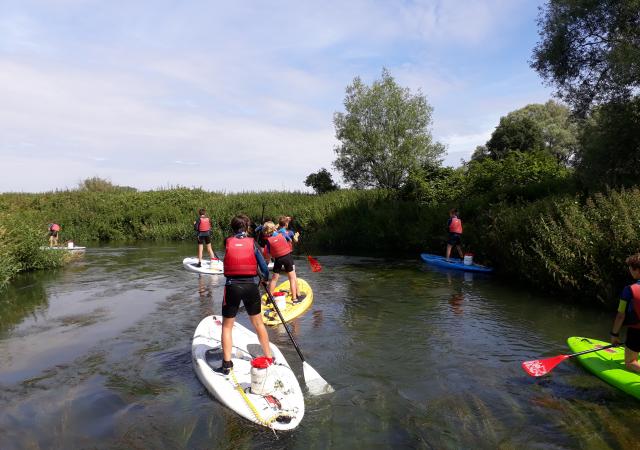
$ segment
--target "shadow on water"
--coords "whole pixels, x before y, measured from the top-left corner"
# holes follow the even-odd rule
[[[523,360],[566,352],[565,338],[571,335],[600,336],[609,324],[611,316],[499,285],[488,276],[432,270],[419,261],[335,256],[319,256],[324,272],[312,273],[303,258],[297,260],[297,272],[314,288],[313,308],[290,324],[307,360],[337,391],[323,397],[306,396],[306,416],[297,431],[275,435],[239,417],[213,399],[195,377],[191,361],[191,337],[198,322],[207,315],[220,312],[224,278],[188,273],[181,268],[181,259],[194,253],[193,245],[124,247],[89,250],[83,262],[61,271],[25,278],[13,286],[2,321],[0,373],[0,440],[3,448],[319,448],[634,448],[639,414],[635,400],[600,381],[569,360],[556,368],[550,377],[532,380],[519,367]],[[269,328],[270,339],[279,346],[295,372],[301,375],[301,363],[282,326]],[[241,311],[237,321],[248,326],[247,316]]]

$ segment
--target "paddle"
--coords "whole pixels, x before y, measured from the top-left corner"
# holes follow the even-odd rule
[[[572,354],[555,356],[555,357],[537,360],[526,361],[522,363],[522,367],[527,374],[535,377],[539,377],[549,373],[559,364],[563,361],[572,357],[602,350],[617,346],[613,344],[584,351]]]
[[[313,367],[306,362],[302,353],[288,327],[267,285],[266,281],[262,280],[261,283],[266,292],[269,299],[277,313],[281,321],[299,356],[303,363],[303,373],[306,385],[309,391],[312,395],[319,395],[334,392],[334,390],[320,375]]]

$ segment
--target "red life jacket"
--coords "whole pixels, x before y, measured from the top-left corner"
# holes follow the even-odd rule
[[[60,227],[59,225],[54,223],[54,224],[51,225],[50,230],[53,231],[60,231]]]
[[[243,238],[231,237],[226,239],[226,251],[223,263],[225,276],[254,276],[258,274],[257,267],[257,260],[254,251],[254,239],[249,237]]]
[[[640,328],[640,284],[635,283],[630,286],[632,296],[631,305],[628,306],[627,313],[633,311],[635,314],[635,318],[631,317],[631,323],[626,325],[631,328]]]
[[[206,232],[211,230],[211,223],[210,218],[206,217],[200,217],[200,221],[198,227],[198,231],[201,232]]]
[[[266,262],[268,262],[270,259],[269,251],[265,244],[265,247],[262,248],[262,254]]]
[[[451,222],[449,226],[449,232],[460,234],[462,234],[463,231],[462,224],[461,220],[456,216],[451,219]]]
[[[277,258],[284,256],[292,252],[292,247],[291,245],[282,234],[278,234],[269,237],[268,239],[270,250],[272,257]]]

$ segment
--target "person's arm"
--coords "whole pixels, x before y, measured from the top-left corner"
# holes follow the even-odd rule
[[[611,329],[610,335],[612,344],[617,345],[621,344],[620,337],[620,331],[625,318],[625,314],[627,303],[624,299],[620,299],[618,310]]]
[[[261,278],[265,281],[269,279],[269,271],[268,266],[265,261],[257,245],[254,245],[254,252],[261,274]]]

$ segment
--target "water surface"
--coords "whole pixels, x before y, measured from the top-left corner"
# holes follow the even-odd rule
[[[324,271],[312,274],[303,255],[296,260],[298,275],[308,281],[314,290],[314,304],[308,312],[290,324],[309,363],[337,390],[321,397],[306,396],[306,416],[297,431],[277,434],[247,422],[213,400],[192,372],[190,348],[193,331],[202,317],[220,312],[223,278],[189,273],[182,268],[181,259],[194,253],[194,245],[171,244],[89,249],[81,260],[61,269],[22,276],[0,298],[0,448],[391,448],[633,448],[640,417],[637,401],[600,381],[569,360],[556,368],[551,376],[541,380],[530,379],[520,368],[521,361],[568,352],[564,340],[573,334],[605,338],[613,314],[571,305],[496,281],[491,276],[432,270],[421,261],[339,256],[318,256]],[[303,384],[301,364],[282,327],[269,329],[271,340],[280,347]],[[239,321],[248,326],[247,318],[241,311]]]

